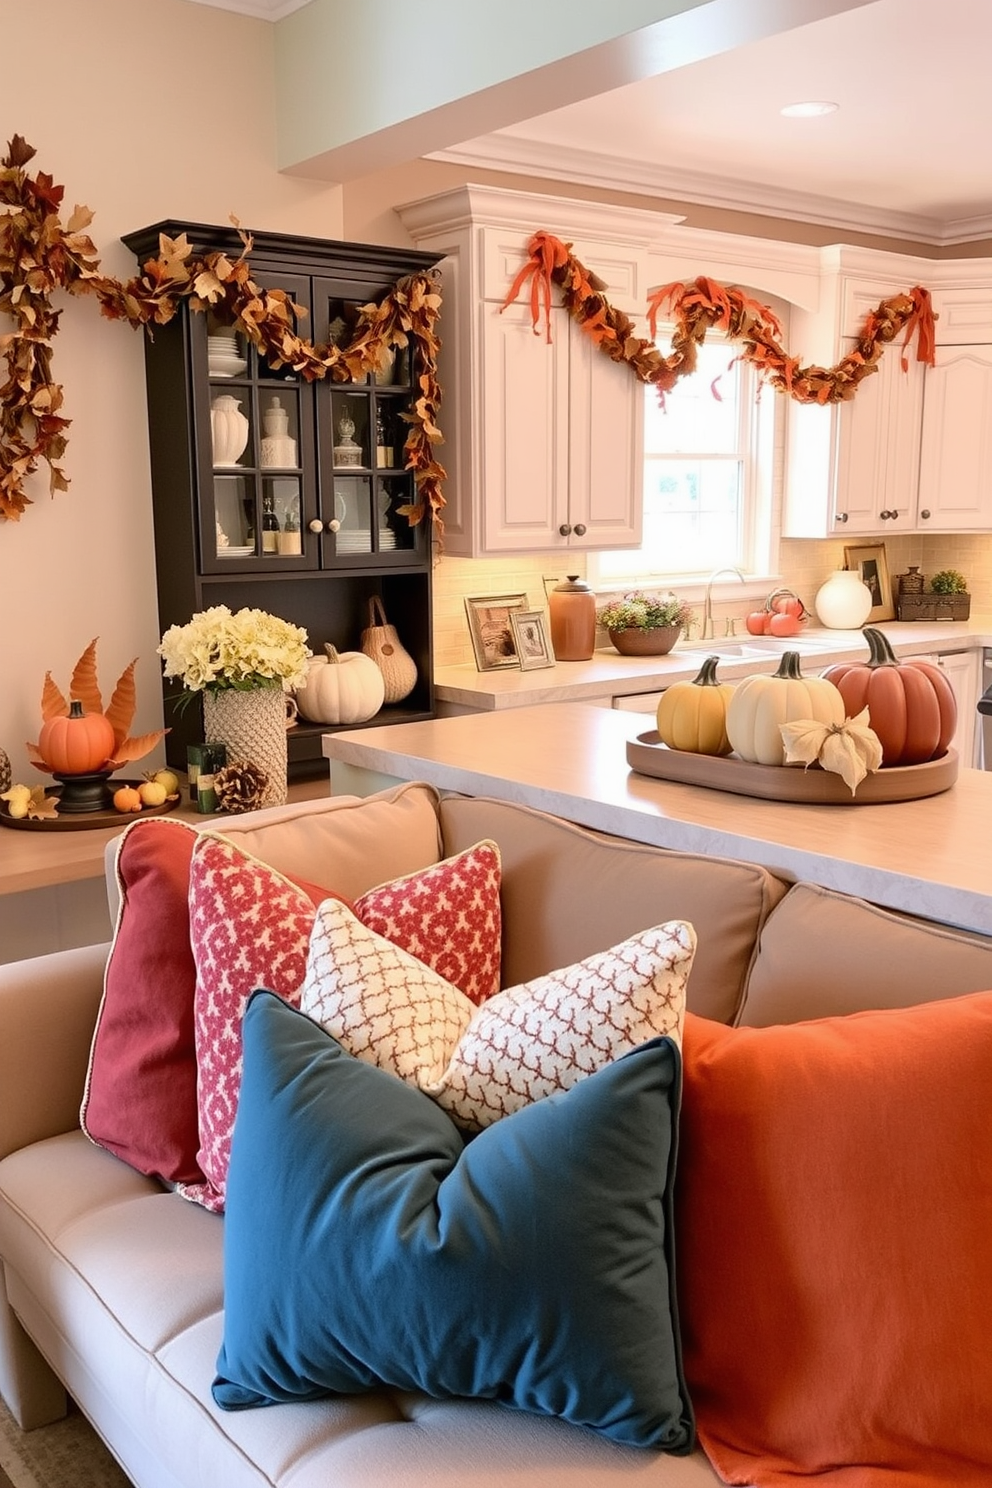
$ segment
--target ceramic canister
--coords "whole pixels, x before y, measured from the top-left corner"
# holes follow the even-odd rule
[[[240,402],[231,395],[222,395],[213,399],[211,406],[211,428],[214,465],[220,467],[236,464],[248,441],[249,421],[241,410]]]
[[[568,576],[551,591],[549,597],[549,616],[552,647],[557,661],[581,661],[590,659],[594,653],[596,625],[596,608],[595,597],[589,585],[577,576]]]
[[[871,591],[855,570],[835,570],[817,592],[814,602],[817,615],[824,627],[839,629],[857,629],[867,620],[873,606]]]

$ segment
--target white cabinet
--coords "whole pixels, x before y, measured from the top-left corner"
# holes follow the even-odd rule
[[[954,690],[957,703],[957,725],[952,745],[957,752],[962,767],[978,767],[980,763],[979,752],[980,730],[977,706],[981,690],[982,652],[977,650],[943,652],[915,659],[931,661],[942,669]]]
[[[992,345],[938,346],[935,367],[926,372],[918,489],[918,526],[924,531],[992,530]]]
[[[529,307],[485,302],[481,308],[481,446],[478,452],[481,473],[471,517],[475,553],[622,547],[640,543],[643,394],[628,372],[605,357],[559,307],[552,312],[552,341],[535,337]],[[447,541],[448,551],[463,551]]]
[[[444,551],[454,557],[635,547],[641,543],[644,387],[627,367],[612,362],[568,316],[554,287],[549,346],[542,312],[537,334],[531,318],[529,282],[515,303],[502,308],[514,278],[527,261],[527,246],[546,209],[549,229],[571,243],[576,256],[603,278],[609,303],[632,317],[643,313],[647,297],[648,242],[658,229],[657,214],[557,200],[552,203],[532,194],[467,185],[400,209],[401,218],[416,240],[442,254],[443,300],[439,370],[445,397],[441,420],[446,442],[438,452],[447,472]]]

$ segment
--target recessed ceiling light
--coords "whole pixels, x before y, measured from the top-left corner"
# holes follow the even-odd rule
[[[839,106],[837,103],[828,101],[803,101],[790,104],[781,108],[780,112],[783,116],[804,118],[817,117],[831,113],[837,110]]]

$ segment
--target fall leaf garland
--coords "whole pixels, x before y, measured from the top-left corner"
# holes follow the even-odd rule
[[[17,521],[30,503],[23,482],[44,462],[49,468],[51,494],[69,488],[62,464],[69,421],[62,413],[63,393],[51,373],[52,346],[61,313],[51,305],[55,291],[95,295],[105,316],[140,328],[168,324],[185,300],[193,311],[207,311],[241,331],[272,367],[289,366],[307,381],[361,379],[384,365],[390,349],[413,345],[416,397],[406,419],[405,465],[413,474],[418,500],[400,509],[412,526],[427,518],[440,534],[445,472],[433,453],[443,439],[438,424],[441,394],[437,371],[440,294],[433,276],[418,273],[401,278],[381,300],[363,305],[348,345],[317,345],[300,336],[295,328],[302,311],[282,289],[263,289],[253,281],[249,261],[253,240],[234,221],[244,248],[238,259],[217,251],[198,256],[184,234],[175,239],[161,236],[159,257],[144,263],[141,273],[125,283],[101,273],[95,247],[85,231],[94,216],[86,207],[76,206],[64,227],[59,214],[65,189],[42,171],[31,177],[25,168],[36,151],[16,134],[0,164],[0,310],[15,321],[15,331],[0,337],[9,375],[0,389],[0,517]]]
[[[502,308],[516,301],[529,281],[531,314],[536,334],[543,313],[546,338],[551,341],[551,285],[558,285],[566,311],[609,358],[628,366],[640,381],[655,386],[661,398],[696,368],[698,347],[712,328],[741,343],[741,358],[753,364],[760,378],[800,403],[836,403],[852,399],[861,381],[875,371],[884,349],[904,331],[902,365],[907,368],[906,348],[916,336],[918,360],[935,365],[934,315],[929,292],[919,286],[884,300],[866,317],[853,350],[832,367],[803,366],[780,345],[781,327],[772,311],[732,286],[723,286],[702,275],[690,284],[674,282],[652,291],[647,305],[652,340],[639,336],[630,318],[607,301],[604,284],[575,257],[570,246],[544,230],[530,237],[527,260],[515,278]],[[676,325],[667,356],[654,345],[658,316],[665,310]]]

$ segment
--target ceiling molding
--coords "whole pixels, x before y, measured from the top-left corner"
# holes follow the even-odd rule
[[[251,18],[260,19],[276,22],[302,8],[310,0],[191,0],[191,2],[241,14]]]
[[[773,187],[766,184],[704,174],[522,138],[492,134],[426,157],[471,168],[486,168],[690,203],[704,206],[797,220],[841,230],[900,238],[940,247],[982,240],[992,235],[992,216],[947,222],[923,216]]]

